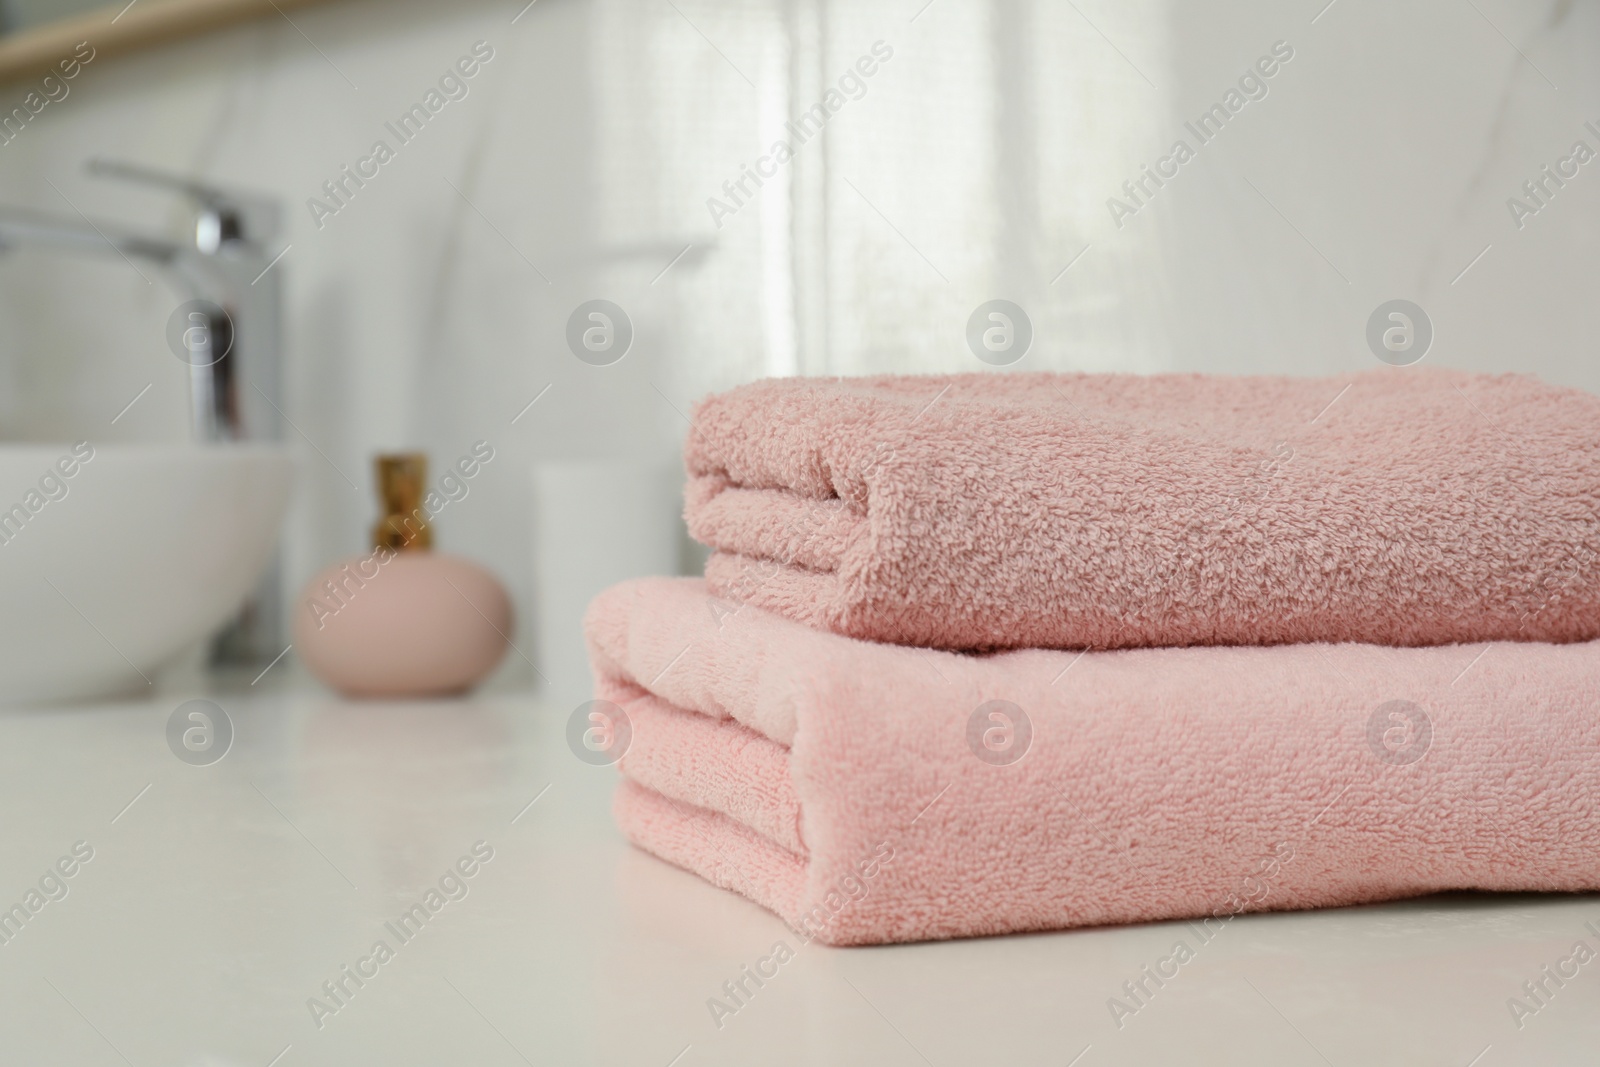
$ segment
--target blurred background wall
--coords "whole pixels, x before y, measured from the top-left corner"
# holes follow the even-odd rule
[[[69,93],[0,150],[0,200],[172,231],[186,216],[168,197],[86,176],[90,155],[131,160],[272,193],[286,203],[286,410],[303,477],[286,538],[289,589],[331,558],[362,548],[375,511],[369,459],[376,449],[424,448],[439,469],[486,439],[497,458],[438,519],[440,547],[484,561],[509,583],[524,623],[536,619],[534,464],[605,459],[668,470],[697,396],[758,376],[983,370],[963,341],[968,314],[992,297],[1016,301],[1031,317],[1036,340],[1016,369],[1324,374],[1373,366],[1363,333],[1373,307],[1396,296],[1420,302],[1437,329],[1430,363],[1527,373],[1600,391],[1590,338],[1600,194],[1600,164],[1586,166],[1519,229],[1506,201],[1580,139],[1599,149],[1598,6],[1573,0],[1212,5],[1104,0],[612,0],[431,4],[409,0],[351,0],[88,66]],[[184,369],[165,347],[165,321],[182,297],[111,255],[93,261],[18,249],[0,255],[0,438],[183,441],[187,431]],[[306,203],[358,158],[478,40],[494,50],[463,99],[451,102],[334,216],[317,219]],[[565,344],[568,315],[592,297],[624,307],[636,333],[627,357],[608,367],[581,363]],[[866,56],[874,73],[847,81],[826,126],[739,204],[725,191]],[[1186,130],[1276,47],[1293,52],[1207,144]],[[552,498],[538,525],[628,524],[596,481],[592,505],[571,492]],[[1196,153],[1135,204],[1124,190],[1183,138]],[[503,684],[531,681],[530,664],[508,656]],[[152,389],[113,426],[107,421],[148,384]],[[11,85],[0,102],[9,110],[28,86]]]

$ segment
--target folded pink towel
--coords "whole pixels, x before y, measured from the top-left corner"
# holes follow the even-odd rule
[[[1347,644],[964,655],[866,643],[811,629],[750,607],[728,614],[696,579],[645,579],[612,587],[592,604],[586,625],[601,698],[622,707],[633,726],[614,814],[636,845],[771,908],[802,935],[835,944],[879,943],[1193,916],[1206,932],[1240,911],[1340,905],[1448,890],[1595,890],[1600,880],[1600,643],[1556,645],[1529,642],[1419,649]]]
[[[716,549],[705,574],[715,592],[835,632],[873,640],[955,649],[1074,648],[1341,641],[1420,645],[1486,640],[1573,641],[1600,636],[1600,398],[1523,377],[1384,368],[1331,379],[1028,374],[763,380],[702,401],[686,445],[688,522],[695,537]]]

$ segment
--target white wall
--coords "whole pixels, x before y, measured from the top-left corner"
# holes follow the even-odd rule
[[[1242,0],[1224,5],[1174,5],[1177,60],[1169,93],[1180,116],[1196,116],[1275,38],[1291,41],[1297,56],[1273,81],[1271,96],[1247,109],[1150,210],[1127,222],[1127,231],[1151,222],[1163,228],[1174,280],[1168,314],[1183,365],[1196,369],[1305,374],[1372,365],[1363,334],[1367,316],[1380,302],[1401,296],[1426,308],[1437,330],[1429,361],[1473,370],[1533,372],[1546,380],[1600,391],[1588,306],[1597,281],[1596,238],[1600,231],[1600,166],[1591,164],[1519,231],[1505,204],[1544,163],[1554,164],[1580,138],[1600,152],[1600,139],[1582,126],[1600,118],[1600,76],[1593,59],[1600,36],[1600,7],[1563,0],[1373,4],[1340,0],[1311,23],[1327,0],[1296,6]],[[1487,245],[1490,250],[1459,281],[1455,280]],[[1275,203],[1279,216],[1246,181]]]

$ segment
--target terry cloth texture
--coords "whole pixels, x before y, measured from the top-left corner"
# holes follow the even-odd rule
[[[835,944],[869,944],[1189,917],[1210,929],[1238,912],[1351,904],[1447,890],[1592,890],[1600,888],[1600,644],[1499,643],[1434,649],[1348,644],[1070,652],[1029,650],[981,656],[872,644],[812,629],[749,606],[729,611],[696,579],[645,579],[614,586],[594,601],[585,623],[600,697],[623,708],[633,729],[613,810],[625,834],[640,847],[771,909],[804,936]]]
[[[1578,641],[1600,636],[1600,398],[1521,377],[1384,367],[1368,373],[1318,379],[1042,374],[766,380],[711,397],[698,406],[686,445],[687,518],[692,535],[715,549],[705,572],[713,592],[828,630],[866,639],[949,649],[1086,648],[1353,641],[1408,646],[1495,640]]]

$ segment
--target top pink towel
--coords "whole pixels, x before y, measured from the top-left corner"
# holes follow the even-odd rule
[[[687,444],[687,517],[692,535],[716,549],[705,575],[714,594],[857,638],[956,649],[1359,642],[1406,646],[1494,640],[1576,641],[1600,638],[1600,398],[1519,376],[1387,368],[1328,379],[1041,374],[765,380],[710,397],[699,405]]]

